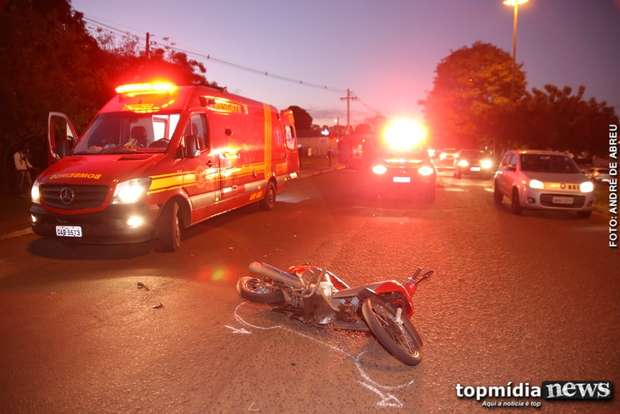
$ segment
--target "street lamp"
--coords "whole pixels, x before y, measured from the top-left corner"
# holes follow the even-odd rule
[[[512,74],[511,91],[511,95],[514,101],[515,90],[516,74],[516,52],[517,42],[518,20],[518,14],[519,6],[525,4],[530,0],[504,0],[502,4],[513,7],[513,24],[512,47]]]

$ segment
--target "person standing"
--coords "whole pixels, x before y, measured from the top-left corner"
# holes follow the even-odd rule
[[[23,195],[28,195],[32,186],[32,178],[31,171],[33,167],[29,161],[27,151],[21,149],[14,153],[14,163],[17,175],[19,193]]]

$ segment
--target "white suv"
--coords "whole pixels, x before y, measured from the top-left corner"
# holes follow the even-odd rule
[[[589,217],[592,213],[594,185],[581,171],[572,159],[566,153],[553,151],[523,150],[513,150],[505,153],[494,177],[494,199],[497,204],[501,204],[504,196],[508,197],[511,201],[511,210],[516,214],[520,214],[523,209],[568,210],[577,212],[580,217]]]

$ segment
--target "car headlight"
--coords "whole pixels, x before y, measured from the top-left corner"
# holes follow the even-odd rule
[[[117,184],[115,189],[112,204],[133,204],[140,200],[146,193],[150,185],[150,178],[139,178],[137,179],[133,179],[121,182]]]
[[[372,167],[372,172],[377,175],[382,175],[386,173],[387,172],[387,168],[385,165],[381,164],[377,164]]]
[[[31,199],[33,204],[39,204],[40,202],[40,195],[39,182],[35,180],[35,181],[31,189]]]
[[[432,167],[428,166],[424,165],[426,166],[422,166],[418,169],[418,173],[423,176],[429,176],[433,174],[434,173],[434,169]]]
[[[469,166],[469,162],[468,161],[464,159],[460,159],[457,163],[457,166],[464,168],[468,167]]]
[[[529,181],[529,187],[533,189],[544,189],[544,184],[542,181],[535,179],[533,179]]]
[[[594,189],[594,185],[592,182],[588,181],[584,182],[583,181],[580,185],[580,191],[583,193],[588,193],[593,191]]]
[[[485,159],[481,160],[480,164],[483,169],[491,169],[493,166],[493,161],[490,159]]]

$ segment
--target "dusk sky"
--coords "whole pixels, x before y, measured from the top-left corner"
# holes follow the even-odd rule
[[[289,1],[259,0],[212,1],[200,0],[150,1],[147,9],[142,1],[116,0],[97,1],[73,0],[73,6],[87,16],[124,29],[143,33],[149,31],[156,35],[155,41],[169,35],[177,46],[210,54],[215,57],[293,78],[344,89],[349,87],[369,105],[385,114],[413,114],[421,112],[417,102],[431,89],[435,67],[450,51],[479,40],[492,43],[511,52],[512,9],[502,4],[502,0],[413,0],[391,1],[335,0]],[[620,102],[620,0],[530,0],[520,11],[517,58],[524,66],[530,88],[548,83],[573,86],[586,85],[586,95],[610,102],[619,112]],[[332,124],[337,116],[345,123],[345,106],[337,93],[300,86],[241,71],[221,64],[207,61],[207,78],[227,86],[230,91],[282,107],[294,104],[307,108],[318,122]],[[354,103],[353,121],[360,121],[373,113],[360,103]]]

